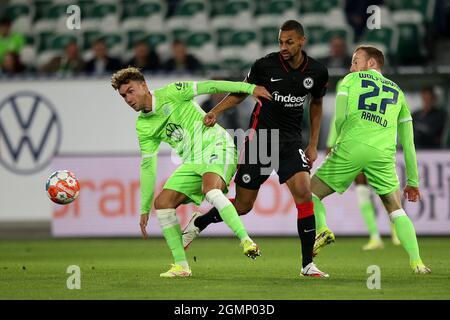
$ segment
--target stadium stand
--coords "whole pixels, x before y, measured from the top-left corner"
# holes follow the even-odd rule
[[[13,20],[12,30],[23,33],[27,44],[20,54],[29,71],[36,70],[61,48],[59,42],[68,37],[73,38],[81,45],[83,58],[88,59],[91,42],[99,37],[105,38],[109,47],[109,52],[125,62],[131,57],[133,44],[144,39],[163,59],[169,55],[171,42],[176,39],[184,40],[192,54],[196,55],[203,63],[206,71],[215,70],[227,70],[237,72],[245,72],[251,62],[262,54],[277,50],[277,36],[279,24],[288,19],[297,19],[303,23],[307,37],[307,51],[319,59],[329,55],[329,40],[336,35],[344,38],[350,51],[361,42],[377,44],[387,51],[388,65],[421,65],[429,61],[430,56],[434,55],[434,45],[429,45],[429,37],[435,33],[436,0],[390,0],[380,1],[382,29],[367,29],[356,42],[354,32],[344,9],[347,2],[343,0],[326,0],[322,1],[304,0],[186,0],[174,1],[152,0],[80,0],[76,1],[60,0],[11,0],[6,2],[4,14]],[[66,28],[67,6],[77,4],[81,12],[81,30],[73,30]]]

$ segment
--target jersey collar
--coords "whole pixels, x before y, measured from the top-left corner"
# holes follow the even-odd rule
[[[369,69],[369,71],[373,71],[379,74],[380,75],[382,75],[380,72],[374,69]]]
[[[309,62],[309,58],[307,54],[304,50],[302,50],[302,54],[304,57],[304,58],[300,66],[296,69],[291,68],[291,66],[283,60],[283,59],[280,52],[279,54],[279,59],[282,65],[286,72],[297,70],[301,72],[304,72]]]
[[[152,115],[153,114],[154,114],[156,107],[156,97],[153,90],[149,92],[151,93],[152,99],[152,109],[151,111],[146,113],[141,111],[140,115],[144,117],[147,117]]]

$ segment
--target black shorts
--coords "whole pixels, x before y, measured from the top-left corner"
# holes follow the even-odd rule
[[[268,179],[273,169],[278,173],[280,185],[284,183],[291,177],[298,172],[310,172],[310,168],[307,162],[306,156],[302,148],[300,141],[292,141],[280,142],[272,151],[270,142],[264,145],[266,150],[262,149],[250,140],[247,140],[244,145],[244,150],[240,151],[238,168],[235,178],[235,183],[244,188],[256,190]]]

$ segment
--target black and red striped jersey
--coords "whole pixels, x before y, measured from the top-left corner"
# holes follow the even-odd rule
[[[272,101],[263,99],[260,107],[257,103],[253,110],[250,122],[250,128],[259,129],[279,129],[279,141],[301,141],[301,125],[302,121],[304,104],[308,102],[311,96],[315,98],[322,98],[325,94],[328,81],[328,70],[324,65],[310,57],[303,50],[302,52],[305,58],[300,66],[296,69],[292,69],[288,63],[284,61],[279,52],[270,53],[264,57],[257,60],[252,66],[247,77],[247,82],[265,87],[274,96]]]

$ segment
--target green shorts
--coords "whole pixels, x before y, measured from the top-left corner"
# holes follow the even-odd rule
[[[318,178],[332,189],[339,193],[345,192],[360,172],[364,173],[369,184],[373,187],[377,194],[382,195],[391,193],[399,188],[399,182],[396,170],[395,161],[395,155],[387,155],[385,152],[364,144],[352,142],[342,142],[334,147],[325,160],[317,170],[315,174]]]
[[[206,159],[210,158],[204,163],[183,163],[176,169],[166,182],[163,188],[173,190],[184,194],[189,198],[184,202],[187,203],[192,202],[199,206],[206,196],[202,192],[202,176],[206,173],[215,173],[220,176],[225,183],[226,187],[223,193],[227,193],[229,184],[236,171],[237,165],[237,154],[234,145],[228,147],[227,150],[220,150],[224,153],[228,153],[227,161],[223,161],[221,157],[217,157],[217,152],[209,151],[211,152],[205,151],[208,155],[204,158]]]

